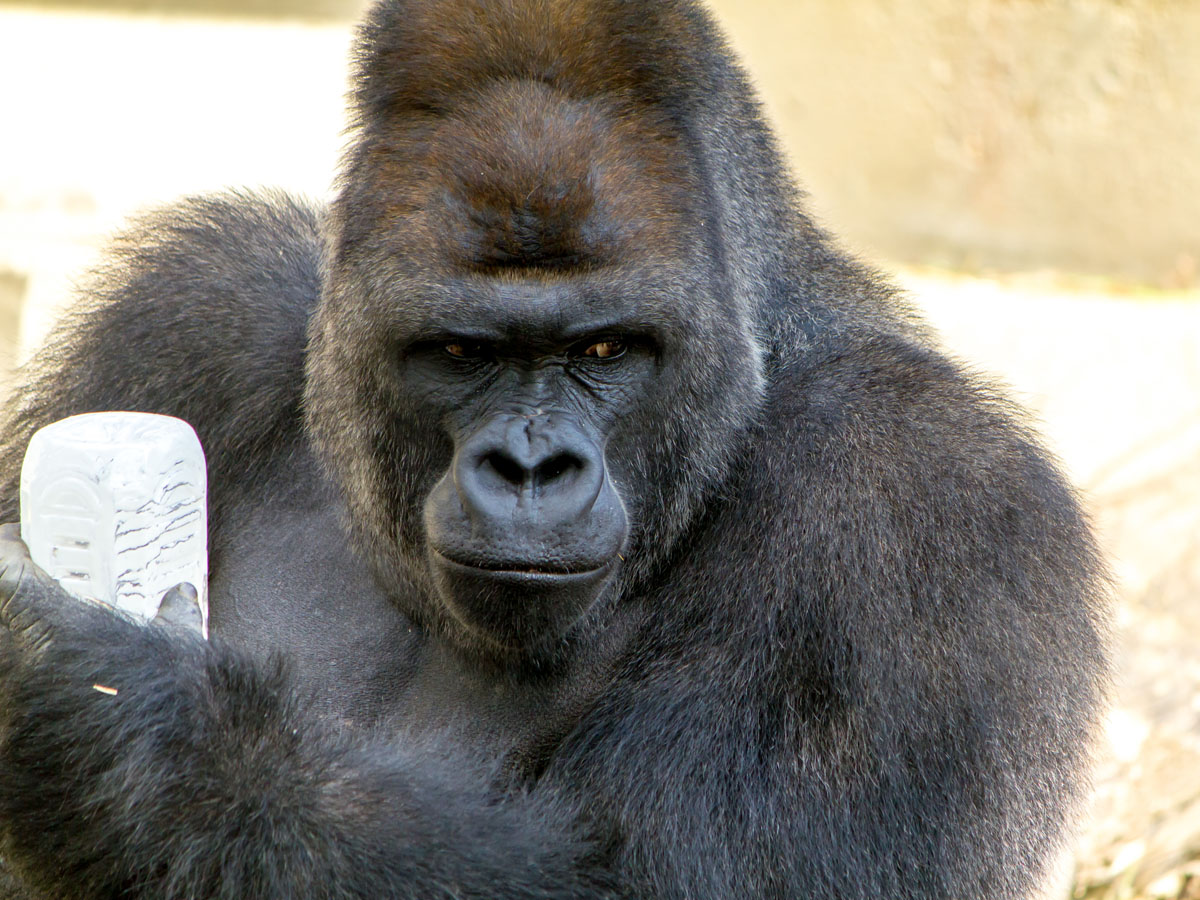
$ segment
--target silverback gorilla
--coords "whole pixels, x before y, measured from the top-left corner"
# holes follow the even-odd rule
[[[32,428],[66,415],[110,408],[167,412],[193,422],[209,453],[212,642],[174,624],[140,627],[64,597],[11,534],[0,540],[0,853],[16,890],[57,898],[671,898],[1027,898],[1062,843],[1079,797],[1106,676],[1104,574],[1074,496],[1016,411],[947,356],[890,287],[839,250],[804,214],[751,90],[707,14],[689,0],[385,0],[369,14],[357,47],[354,139],[332,207],[318,211],[285,196],[234,194],[185,202],[149,218],[120,241],[86,308],[45,349],[5,426],[3,510],[12,521],[18,463]]]

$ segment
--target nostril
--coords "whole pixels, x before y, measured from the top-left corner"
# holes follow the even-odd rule
[[[485,454],[480,463],[485,467],[490,468],[505,481],[514,485],[522,485],[526,478],[527,471],[525,467],[510,457],[500,452],[495,451]]]
[[[490,470],[503,481],[514,486],[521,486],[531,481],[534,487],[544,487],[574,472],[581,470],[586,467],[582,459],[571,453],[562,453],[556,454],[530,468],[502,451],[492,451],[481,457],[481,466]]]
[[[570,453],[560,453],[540,463],[534,470],[534,482],[539,486],[544,486],[573,472],[584,469],[584,463],[580,458]]]

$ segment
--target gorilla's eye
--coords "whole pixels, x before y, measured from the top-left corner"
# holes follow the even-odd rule
[[[482,343],[464,340],[447,342],[442,348],[446,354],[459,359],[477,359],[483,357],[486,353],[486,349]]]
[[[607,360],[618,358],[626,352],[627,346],[625,342],[617,339],[600,340],[583,346],[581,355],[589,358]]]

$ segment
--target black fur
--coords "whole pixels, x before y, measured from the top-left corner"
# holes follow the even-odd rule
[[[840,251],[805,217],[748,85],[706,15],[688,0],[386,0],[370,14],[359,45],[358,136],[328,216],[284,196],[236,194],[188,201],[150,217],[124,237],[86,305],[42,353],[8,417],[0,465],[11,520],[21,455],[34,427],[76,412],[116,408],[168,412],[194,423],[208,452],[212,508],[212,643],[51,602],[0,573],[7,637],[0,645],[0,857],[32,889],[51,897],[874,898],[1028,898],[1066,836],[1080,795],[1107,674],[1103,570],[1074,496],[1015,408],[943,353],[891,287]],[[496,414],[474,368],[423,361],[433,325],[561,322],[619,309],[649,335],[608,390],[591,383],[589,403],[560,402],[597,440],[630,522],[615,574],[570,627],[506,643],[462,623],[430,569],[425,504],[474,422]],[[516,328],[520,354],[543,339]],[[539,373],[560,351],[532,356]],[[470,381],[470,400],[445,399]]]

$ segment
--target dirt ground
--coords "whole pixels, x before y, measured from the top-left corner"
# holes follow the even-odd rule
[[[1061,882],[1047,896],[1200,898],[1200,582],[1200,293],[1123,293],[1068,285],[1059,277],[1009,276],[999,280],[907,269],[897,277],[937,327],[952,352],[1006,382],[1034,414],[1091,508],[1114,571],[1121,673],[1100,757],[1095,805]],[[93,259],[102,236],[133,209],[185,193],[232,184],[274,184],[321,197],[327,192],[340,147],[344,59],[350,31],[342,25],[187,22],[114,16],[67,16],[0,8],[0,159],[0,368],[36,344],[74,277]]]

